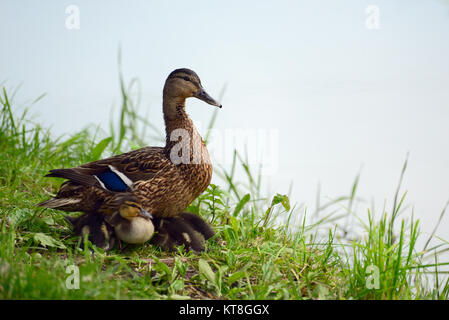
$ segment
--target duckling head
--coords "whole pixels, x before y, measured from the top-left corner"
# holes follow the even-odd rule
[[[142,207],[138,201],[126,200],[119,206],[119,214],[125,220],[115,225],[114,229],[117,237],[125,242],[133,244],[141,244],[149,240],[154,233],[154,226],[152,222],[152,216],[144,209]]]
[[[195,72],[191,70],[186,68],[177,69],[170,73],[165,83],[164,90],[164,97],[168,99],[172,99],[179,104],[183,105],[186,98],[193,97],[197,98],[211,105],[221,108],[223,106],[210,96],[204,89],[198,76]]]
[[[128,220],[131,220],[137,217],[141,217],[147,219],[152,219],[152,215],[141,206],[138,202],[130,200],[126,200],[120,205],[119,210],[120,216]]]

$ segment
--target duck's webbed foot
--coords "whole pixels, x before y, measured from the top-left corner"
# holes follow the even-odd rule
[[[155,234],[151,240],[151,243],[158,245],[164,250],[171,251],[175,251],[177,246],[185,245],[184,246],[185,251],[193,250],[199,252],[204,251],[204,241],[212,237],[215,233],[209,224],[196,214],[185,212],[175,217],[157,218],[153,218],[153,223],[155,227]]]
[[[74,233],[79,236],[83,238],[87,235],[89,241],[96,246],[106,251],[110,250],[114,247],[115,241],[115,235],[114,231],[110,225],[105,222],[101,215],[85,213],[78,217],[65,216],[66,220],[70,222],[73,226]],[[81,247],[83,247],[85,243],[81,242]]]

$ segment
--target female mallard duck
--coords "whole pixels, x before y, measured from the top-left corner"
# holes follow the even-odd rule
[[[116,194],[122,192],[132,192],[139,200],[143,208],[155,218],[174,217],[182,213],[185,208],[205,190],[211,181],[212,173],[212,167],[206,146],[185,110],[185,100],[190,97],[195,97],[207,103],[221,108],[221,105],[206,93],[197,74],[190,69],[177,69],[168,76],[163,91],[163,110],[166,129],[166,142],[165,147],[146,147],[123,154],[68,169],[55,169],[50,171],[49,177],[58,177],[69,179],[61,185],[60,189],[55,197],[39,204],[40,206],[67,211],[80,211],[88,213],[97,212],[103,203],[107,203]]]
[[[65,217],[74,227],[74,233],[83,236],[88,235],[88,238],[93,244],[106,250],[112,249],[116,239],[121,247],[121,241],[133,244],[140,244],[149,240],[154,232],[154,226],[151,220],[152,216],[141,206],[140,200],[130,193],[118,193],[102,204],[97,213],[86,213],[76,218],[68,216]]]

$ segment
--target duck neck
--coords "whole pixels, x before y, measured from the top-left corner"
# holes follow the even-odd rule
[[[193,123],[188,115],[185,110],[185,98],[172,97],[168,97],[164,94],[163,109],[164,118],[166,133],[166,143],[165,150],[168,156],[171,150],[175,145],[179,143],[180,138],[187,134],[190,138],[194,129]]]
[[[164,92],[163,101],[163,111],[165,123],[168,124],[174,121],[178,121],[189,117],[185,111],[185,98],[179,97],[174,97],[170,96]]]
[[[166,144],[164,150],[165,155],[176,165],[185,165],[206,163],[210,162],[207,150],[201,137],[187,113],[185,111],[185,99],[169,98],[164,96],[163,108],[164,114],[164,118],[166,129]]]

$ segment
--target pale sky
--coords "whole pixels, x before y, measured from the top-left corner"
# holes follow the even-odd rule
[[[336,197],[349,192],[355,176],[363,165],[358,195],[369,201],[373,198],[379,208],[386,200],[390,208],[406,152],[411,152],[403,187],[408,192],[407,203],[414,207],[415,216],[423,221],[422,230],[427,233],[431,231],[449,196],[449,4],[446,0],[347,1],[258,1],[251,4],[240,1],[113,1],[23,1],[1,0],[0,5],[0,83],[11,91],[21,85],[15,100],[23,106],[45,92],[47,96],[31,108],[36,121],[53,128],[55,135],[75,132],[90,123],[101,124],[107,129],[112,105],[117,112],[120,101],[117,60],[118,46],[122,48],[122,68],[127,81],[134,77],[140,80],[142,92],[142,115],[150,108],[151,121],[162,129],[161,99],[163,83],[170,72],[180,66],[196,70],[209,94],[216,97],[226,83],[227,88],[217,120],[217,129],[222,131],[238,128],[277,133],[278,169],[264,179],[271,192],[287,193],[291,180],[293,184],[292,200],[313,208],[318,181],[323,197]],[[189,99],[187,108],[194,122],[206,126],[214,107]],[[75,4],[80,10],[80,30],[66,29],[66,8]],[[367,29],[368,14],[364,11],[371,4],[379,9],[379,29]],[[449,214],[437,233],[448,240]],[[223,149],[221,153],[230,154],[231,150]]]

